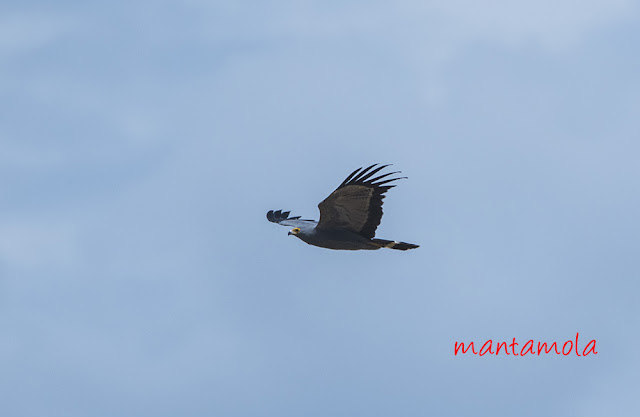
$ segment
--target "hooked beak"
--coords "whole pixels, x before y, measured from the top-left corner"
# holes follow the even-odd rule
[[[293,233],[290,231],[289,230],[288,235],[292,235]]]

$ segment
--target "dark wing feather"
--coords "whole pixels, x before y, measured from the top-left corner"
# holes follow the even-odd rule
[[[380,181],[380,180],[398,172],[393,172],[370,178],[389,165],[378,166],[374,164],[364,169],[360,168],[351,173],[334,192],[318,205],[320,212],[320,218],[317,228],[323,230],[338,228],[347,229],[370,239],[374,237],[383,213],[382,208],[384,193],[396,185],[382,185],[405,177],[399,177]]]
[[[313,220],[301,219],[300,216],[289,217],[290,211],[283,212],[280,210],[275,211],[271,210],[266,214],[268,221],[276,223],[285,226],[301,227],[302,226],[312,226],[317,223]]]

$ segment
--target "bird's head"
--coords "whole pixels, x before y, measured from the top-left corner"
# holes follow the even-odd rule
[[[300,233],[301,229],[297,227],[294,228],[288,232],[288,235],[292,235],[296,236]]]

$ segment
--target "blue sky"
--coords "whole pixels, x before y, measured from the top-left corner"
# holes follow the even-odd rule
[[[0,414],[10,416],[393,416],[528,415],[636,416],[638,412],[638,289],[640,78],[640,3],[632,0],[447,2],[277,1],[223,3],[194,0],[179,2],[5,2],[0,13],[0,335]],[[377,237],[419,243],[417,251],[333,252],[305,245],[265,219],[268,209],[285,209],[307,218],[317,218],[317,204],[358,166],[390,162],[410,178],[389,192]],[[453,356],[454,341],[517,340],[566,341],[580,332],[581,344],[596,338],[598,355],[586,358],[546,356],[525,358]]]

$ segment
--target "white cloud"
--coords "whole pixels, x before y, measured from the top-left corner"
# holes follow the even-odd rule
[[[0,262],[5,263],[12,267],[31,269],[45,267],[62,267],[71,265],[76,261],[79,250],[75,233],[72,228],[64,225],[22,220],[16,220],[0,224]]]
[[[428,14],[434,12],[442,15],[455,30],[460,32],[468,39],[484,39],[510,45],[517,45],[523,42],[532,41],[552,50],[571,46],[589,34],[590,31],[624,18],[636,11],[637,1],[631,0],[596,0],[588,1],[566,0],[546,0],[519,2],[508,0],[495,0],[488,2],[479,2],[471,0],[453,0],[444,2],[427,3],[423,8],[423,13]]]
[[[4,14],[0,16],[0,57],[6,56],[35,49],[51,43],[70,31],[72,26],[72,20],[68,17],[54,15],[42,13],[37,13],[33,14],[21,12]]]
[[[421,42],[436,38],[443,42],[443,35],[453,40],[474,40],[483,39],[509,45],[532,41],[551,49],[570,46],[579,41],[591,31],[600,27],[631,16],[638,11],[638,0],[554,0],[526,1],[498,0],[479,2],[474,0],[426,1],[405,0],[391,3],[382,2],[372,3],[351,2],[328,5],[324,2],[288,2],[246,3],[242,6],[226,7],[208,2],[191,1],[190,6],[203,10],[203,24],[211,18],[221,21],[221,25],[204,24],[208,34],[219,39],[228,39],[232,37],[269,39],[287,37],[324,38],[366,35],[370,40],[400,35],[402,41],[408,40],[404,35],[411,35],[416,41]]]
[[[597,30],[637,15],[638,0],[553,0],[529,1],[497,0],[480,2],[473,0],[372,2],[342,2],[329,5],[325,2],[277,2],[245,3],[228,7],[194,0],[189,4],[202,12],[198,24],[200,36],[217,43],[255,42],[273,46],[327,47],[334,51],[345,45],[373,48],[396,62],[406,61],[406,65],[415,75],[427,102],[436,102],[447,93],[441,76],[450,62],[473,45],[486,44],[509,48],[517,48],[531,45],[551,53],[562,52],[583,42]]]

